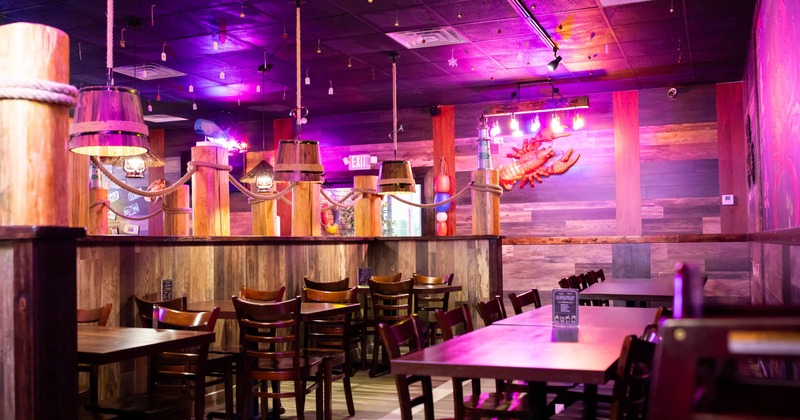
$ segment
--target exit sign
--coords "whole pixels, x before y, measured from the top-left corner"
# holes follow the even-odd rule
[[[351,170],[366,170],[371,169],[371,156],[368,154],[360,154],[358,155],[349,155],[349,161],[348,168]]]

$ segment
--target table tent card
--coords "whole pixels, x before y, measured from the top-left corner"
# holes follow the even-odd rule
[[[553,292],[552,298],[553,326],[578,326],[578,290],[574,289],[554,289]]]

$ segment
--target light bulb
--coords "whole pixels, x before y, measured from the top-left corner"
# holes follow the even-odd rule
[[[517,129],[512,132],[512,136],[516,138],[518,138],[523,137],[524,133],[521,130]]]
[[[196,111],[198,108],[196,102],[193,101],[192,108],[192,109]]]
[[[164,62],[167,60],[167,56],[165,51],[166,43],[165,41],[162,45],[161,61],[165,61]]]
[[[576,114],[573,119],[573,123],[572,128],[577,131],[578,130],[582,129],[585,125],[585,121],[581,115],[580,114]]]
[[[166,61],[167,59],[166,53],[164,52],[162,52],[161,55],[161,61]]]
[[[261,92],[261,88],[260,84],[257,84],[256,87],[256,92],[259,93]]]
[[[515,115],[512,114],[510,124],[510,130],[511,128],[512,132],[519,131],[520,125],[519,126],[519,122],[516,118]]]
[[[193,84],[190,84],[188,88],[188,90],[191,94],[192,93],[194,92],[194,88]]]
[[[333,92],[332,81],[329,81],[330,85],[329,89],[328,90],[328,95],[333,95]]]
[[[219,45],[218,41],[214,40],[216,41],[213,41],[213,49],[216,51],[220,50],[219,49]]]
[[[311,80],[309,76],[306,76],[304,80],[304,84],[306,85],[310,85],[311,84]]]
[[[146,68],[143,68],[142,73],[142,78],[145,79],[147,78],[147,72]]]
[[[152,112],[153,110],[152,106],[150,102],[150,100],[148,100],[148,106],[147,108],[148,112]]]
[[[225,72],[223,71],[222,70],[219,74],[219,78],[222,80],[226,79],[225,78]]]
[[[534,119],[532,120],[530,129],[531,133],[535,135],[537,133],[538,133],[541,128],[541,123],[538,115],[535,115]]]
[[[493,138],[501,133],[501,129],[498,121],[495,121],[491,129],[490,130],[490,134]]]
[[[550,126],[553,133],[562,133],[564,130],[563,126],[561,125],[560,118],[555,114],[554,113],[552,118]]]

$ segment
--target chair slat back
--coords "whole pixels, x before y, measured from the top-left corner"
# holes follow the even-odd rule
[[[250,288],[243,286],[241,290],[240,298],[244,300],[266,302],[278,302],[282,301],[287,287],[283,286],[276,290],[261,290]]]
[[[102,306],[97,308],[87,309],[77,309],[77,323],[92,323],[96,322],[98,326],[106,326],[112,307],[112,303],[109,302]]]
[[[159,306],[160,305],[156,304],[152,306],[154,317],[152,323],[153,328],[160,329],[174,329],[185,330],[208,331],[214,331],[215,326],[219,315],[220,309],[216,306],[210,311],[202,311],[198,312],[177,310]]]
[[[336,281],[328,282],[322,282],[311,280],[304,276],[304,284],[306,288],[317,290],[326,291],[344,291],[349,289],[349,277],[345,277],[344,279]]]
[[[159,307],[185,311],[187,308],[187,300],[186,296],[162,301],[153,301],[134,295],[133,298],[136,305],[140,322],[142,327],[148,328],[152,328],[153,310],[154,305],[158,305]]]
[[[391,324],[380,323],[378,326],[380,333],[391,360],[401,357],[402,355],[421,350],[424,342],[422,337],[421,330],[422,326],[415,316],[410,316],[395,324]],[[402,353],[401,347],[407,346],[409,351]]]
[[[506,318],[506,312],[500,296],[497,296],[486,302],[478,302],[478,311],[485,325],[487,326],[499,320]]]
[[[522,293],[518,295],[514,293],[509,293],[509,298],[516,315],[523,313],[523,308],[527,306],[532,305],[536,308],[540,308],[542,305],[538,289],[534,288],[530,290]]]
[[[381,283],[393,283],[400,282],[402,278],[402,273],[396,273],[391,275],[385,276],[374,275],[369,278],[373,281]]]
[[[261,303],[244,300],[234,297],[233,302],[240,328],[240,343],[244,347],[246,355],[253,358],[270,360],[277,366],[282,359],[299,359],[300,344],[298,331],[300,323],[300,308],[301,302],[299,298],[273,303]],[[295,367],[299,366],[299,362],[291,364]]]
[[[462,305],[446,312],[440,309],[435,310],[435,315],[442,333],[444,340],[449,340],[455,337],[457,328],[461,325],[462,334],[470,332],[474,330],[474,328],[471,314],[467,305],[462,302]]]
[[[404,319],[412,314],[412,293],[413,285],[412,280],[401,281],[394,283],[382,283],[374,281],[370,279],[368,283],[370,290],[373,318],[376,323],[381,322],[390,324]]]

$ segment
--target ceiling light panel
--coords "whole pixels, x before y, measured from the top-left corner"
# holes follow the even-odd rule
[[[387,35],[408,49],[425,48],[465,43],[466,39],[453,27],[448,26],[423,30],[403,31],[399,32],[389,33]]]

